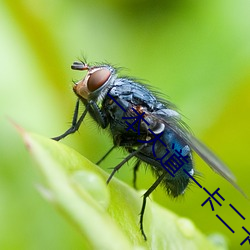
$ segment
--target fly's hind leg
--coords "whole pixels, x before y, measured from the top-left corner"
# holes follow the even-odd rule
[[[167,173],[162,173],[164,174],[160,175],[150,188],[144,193],[143,197],[143,201],[141,210],[140,215],[140,229],[142,234],[144,238],[144,240],[147,240],[146,234],[145,234],[143,226],[143,222],[144,214],[146,206],[146,200],[148,197],[156,188],[161,182],[165,176],[166,174]]]

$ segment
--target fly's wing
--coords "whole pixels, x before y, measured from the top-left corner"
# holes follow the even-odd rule
[[[164,125],[170,129],[180,137],[180,139],[184,141],[188,145],[209,165],[212,169],[223,177],[248,199],[246,195],[242,190],[236,183],[236,178],[226,165],[209,149],[201,142],[191,134],[185,126],[181,121],[179,117],[175,116],[171,116],[167,115],[165,116],[161,113],[159,116],[155,114],[153,119],[158,119],[158,121],[163,123]]]

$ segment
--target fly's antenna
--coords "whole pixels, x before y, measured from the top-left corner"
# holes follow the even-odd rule
[[[73,62],[72,66],[71,64],[71,69],[76,70],[89,70],[90,67],[85,63],[83,62],[74,61],[76,62]]]

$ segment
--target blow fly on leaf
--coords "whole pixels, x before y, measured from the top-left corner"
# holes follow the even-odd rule
[[[214,170],[228,181],[241,192],[235,181],[235,177],[227,167],[203,144],[191,134],[182,120],[174,105],[169,102],[158,97],[148,86],[128,77],[118,77],[116,69],[110,65],[107,64],[91,66],[84,62],[74,62],[71,68],[75,70],[84,70],[88,72],[85,77],[74,85],[73,89],[78,98],[75,109],[71,127],[63,134],[52,139],[57,141],[78,130],[87,113],[89,113],[99,126],[104,129],[108,129],[113,139],[113,146],[98,163],[99,163],[116,147],[124,147],[128,153],[127,157],[119,164],[115,167],[107,181],[108,184],[115,173],[128,161],[134,157],[137,159],[134,168],[134,186],[136,179],[136,172],[142,163],[146,163],[150,168],[156,177],[156,181],[152,185],[143,195],[143,201],[140,216],[140,229],[145,240],[146,240],[146,235],[143,228],[143,219],[147,198],[159,184],[163,185],[170,196],[175,197],[183,194],[188,185],[191,181],[195,172],[192,156],[193,150]],[[80,101],[84,104],[85,108],[84,112],[78,117]]]

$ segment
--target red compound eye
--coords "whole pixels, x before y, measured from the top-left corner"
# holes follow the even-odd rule
[[[92,92],[98,89],[99,88],[107,81],[110,76],[111,72],[107,69],[103,68],[103,69],[98,70],[93,73],[90,75],[88,80],[87,85],[89,91]]]

